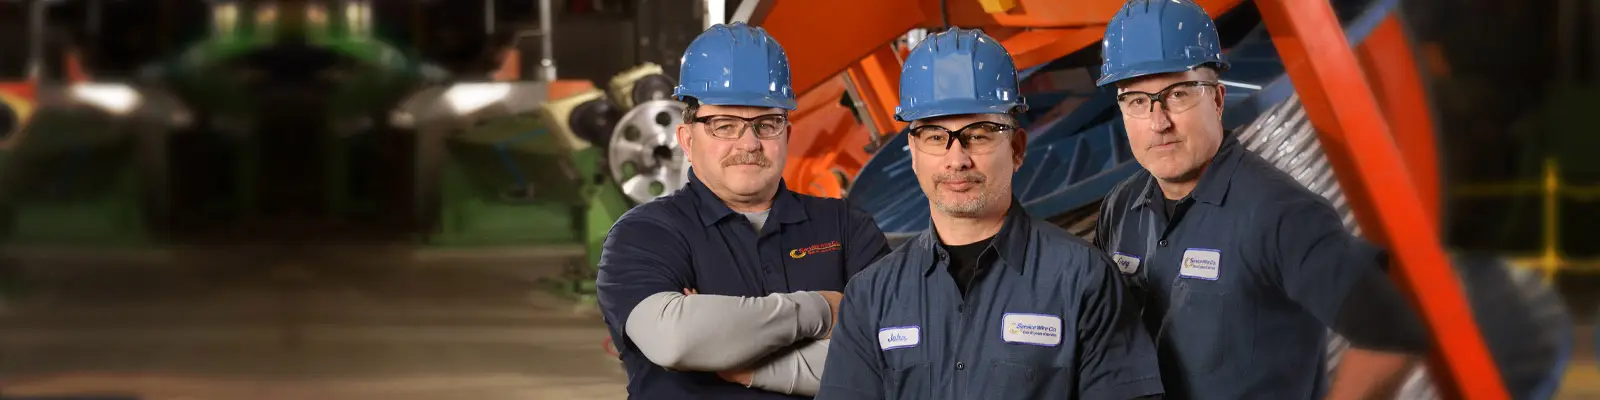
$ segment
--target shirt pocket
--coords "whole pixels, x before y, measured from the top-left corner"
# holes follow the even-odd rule
[[[1181,293],[1183,303],[1174,312],[1173,319],[1165,333],[1173,346],[1171,350],[1179,361],[1186,375],[1193,377],[1206,375],[1216,371],[1228,362],[1228,353],[1223,330],[1224,324],[1237,323],[1229,317],[1243,310],[1234,310],[1230,303],[1230,292],[1214,282],[1194,282],[1188,279],[1180,279],[1173,287],[1173,293]],[[1249,329],[1249,325],[1244,325],[1242,329]]]
[[[988,370],[985,374],[983,398],[997,400],[1036,399],[1053,398],[1053,395],[1064,393],[1051,388],[1052,378],[1061,372],[1061,367],[1030,365],[1003,359],[991,359],[986,366]]]
[[[891,367],[885,384],[887,399],[902,400],[925,400],[933,398],[934,388],[936,383],[932,376],[932,372],[927,362],[919,362]]]

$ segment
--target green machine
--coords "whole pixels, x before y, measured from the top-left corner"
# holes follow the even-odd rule
[[[286,179],[271,174],[269,161],[262,155],[272,138],[285,135],[284,130],[301,130],[299,126],[286,127],[276,121],[311,115],[321,123],[308,129],[321,133],[310,148],[294,150],[317,160],[321,207],[338,219],[378,216],[382,193],[352,193],[353,169],[371,161],[353,156],[374,153],[380,138],[377,133],[385,108],[423,82],[423,65],[374,35],[368,7],[364,2],[281,4],[262,3],[249,8],[238,2],[223,2],[212,5],[212,33],[167,64],[164,76],[190,101],[205,106],[206,122],[199,133],[205,137],[185,139],[203,142],[198,153],[216,153],[211,162],[228,164],[232,184],[192,209],[212,219],[234,220],[260,214],[267,196],[262,193],[263,180]],[[316,71],[313,77],[290,76],[302,70]],[[299,64],[284,68],[273,63]],[[293,109],[292,116],[282,110]]]
[[[155,242],[161,218],[168,212],[164,142],[168,131],[190,125],[192,117],[176,98],[159,86],[103,82],[74,83],[44,83],[36,86],[33,104],[5,104],[8,108],[22,106],[31,108],[4,140],[6,146],[0,149],[0,233],[7,247],[58,247],[62,246],[141,247]]]
[[[594,292],[593,266],[598,263],[599,249],[613,222],[632,206],[684,185],[687,166],[670,133],[681,117],[682,103],[662,99],[670,93],[671,83],[655,66],[648,65],[621,74],[611,83],[611,96],[602,90],[568,82],[465,82],[425,89],[408,98],[392,117],[394,126],[409,127],[417,137],[415,211],[419,220],[431,222],[423,241],[432,248],[489,250],[502,248],[563,247],[585,255],[583,264],[574,264],[565,278],[551,282],[561,291],[589,300]],[[585,88],[551,99],[553,85]],[[618,104],[633,108],[618,119]]]

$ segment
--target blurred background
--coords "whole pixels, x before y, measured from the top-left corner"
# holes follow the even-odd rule
[[[902,124],[892,120],[901,58],[920,38],[947,25],[984,29],[1011,50],[1024,79],[1030,147],[1015,190],[1030,212],[1086,236],[1091,234],[1099,198],[1136,170],[1111,94],[1095,88],[1101,34],[1122,0],[0,0],[0,398],[168,399],[624,399],[623,376],[593,302],[596,249],[614,220],[630,207],[684,186],[686,165],[671,135],[683,105],[669,100],[683,48],[709,24],[741,20],[766,28],[786,47],[799,96],[785,181],[796,192],[845,198],[870,212],[896,241],[927,227],[927,204],[910,179]],[[1199,0],[1216,20],[1231,62],[1225,123],[1246,144],[1340,208],[1350,229],[1381,243],[1400,235],[1438,236],[1451,259],[1445,274],[1396,275],[1457,282],[1478,324],[1435,334],[1480,336],[1513,399],[1600,399],[1594,322],[1600,303],[1600,246],[1582,231],[1600,222],[1600,136],[1588,122],[1600,101],[1600,4],[1578,0]],[[1443,358],[1414,372],[1402,399],[1453,398]],[[1400,159],[1405,185],[1377,185],[1353,166]],[[1378,210],[1421,214],[1426,224],[1389,228]],[[1346,145],[1354,135],[1382,135],[1378,145]],[[1344,131],[1364,121],[1386,132]],[[1328,346],[1336,361],[1343,341],[1334,337]],[[1449,298],[1413,290],[1415,298]]]

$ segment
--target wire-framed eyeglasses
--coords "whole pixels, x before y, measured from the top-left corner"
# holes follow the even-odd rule
[[[735,140],[740,138],[746,131],[754,129],[756,139],[771,139],[779,137],[785,132],[789,122],[784,114],[767,114],[749,118],[727,115],[710,115],[697,117],[691,121],[697,123],[706,124],[708,133],[715,138],[727,140]]]
[[[1171,113],[1181,113],[1201,103],[1205,98],[1205,94],[1220,84],[1216,82],[1200,81],[1186,81],[1172,84],[1156,93],[1152,93],[1133,91],[1119,93],[1115,99],[1122,113],[1130,117],[1139,118],[1148,118],[1150,114],[1155,111],[1155,104],[1159,102]]]
[[[968,154],[983,154],[991,152],[1001,144],[1006,142],[1017,129],[1013,126],[987,121],[982,121],[969,124],[953,132],[941,126],[935,125],[924,125],[912,128],[909,134],[911,145],[920,151],[935,156],[945,155],[958,140]]]

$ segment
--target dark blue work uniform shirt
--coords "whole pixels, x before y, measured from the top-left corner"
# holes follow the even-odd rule
[[[1145,323],[1157,340],[1167,399],[1320,399],[1326,390],[1325,361],[1327,328],[1334,325],[1346,296],[1365,268],[1381,268],[1382,251],[1348,234],[1337,212],[1324,199],[1243,146],[1229,132],[1191,194],[1177,202],[1172,218],[1168,216],[1162,192],[1149,172],[1142,172],[1116,186],[1103,203],[1094,241],[1147,293]]]
[[[897,399],[920,400],[949,399],[1130,399],[1162,392],[1153,346],[1138,317],[1139,306],[1108,257],[1088,243],[1055,226],[1032,220],[1014,200],[1008,216],[986,251],[996,258],[992,267],[978,272],[964,299],[949,271],[950,255],[942,248],[933,227],[901,246],[848,283],[834,332],[818,399]]]
[[[627,211],[613,226],[603,246],[597,279],[598,302],[629,378],[628,389],[631,398],[654,399],[766,399],[797,398],[728,383],[712,372],[670,371],[649,361],[626,335],[626,321],[635,306],[650,295],[693,288],[701,294],[752,297],[801,291],[842,291],[848,279],[888,251],[886,239],[870,215],[837,199],[813,197],[794,193],[780,185],[763,230],[758,234],[749,220],[733,211],[691,173],[688,186]]]

